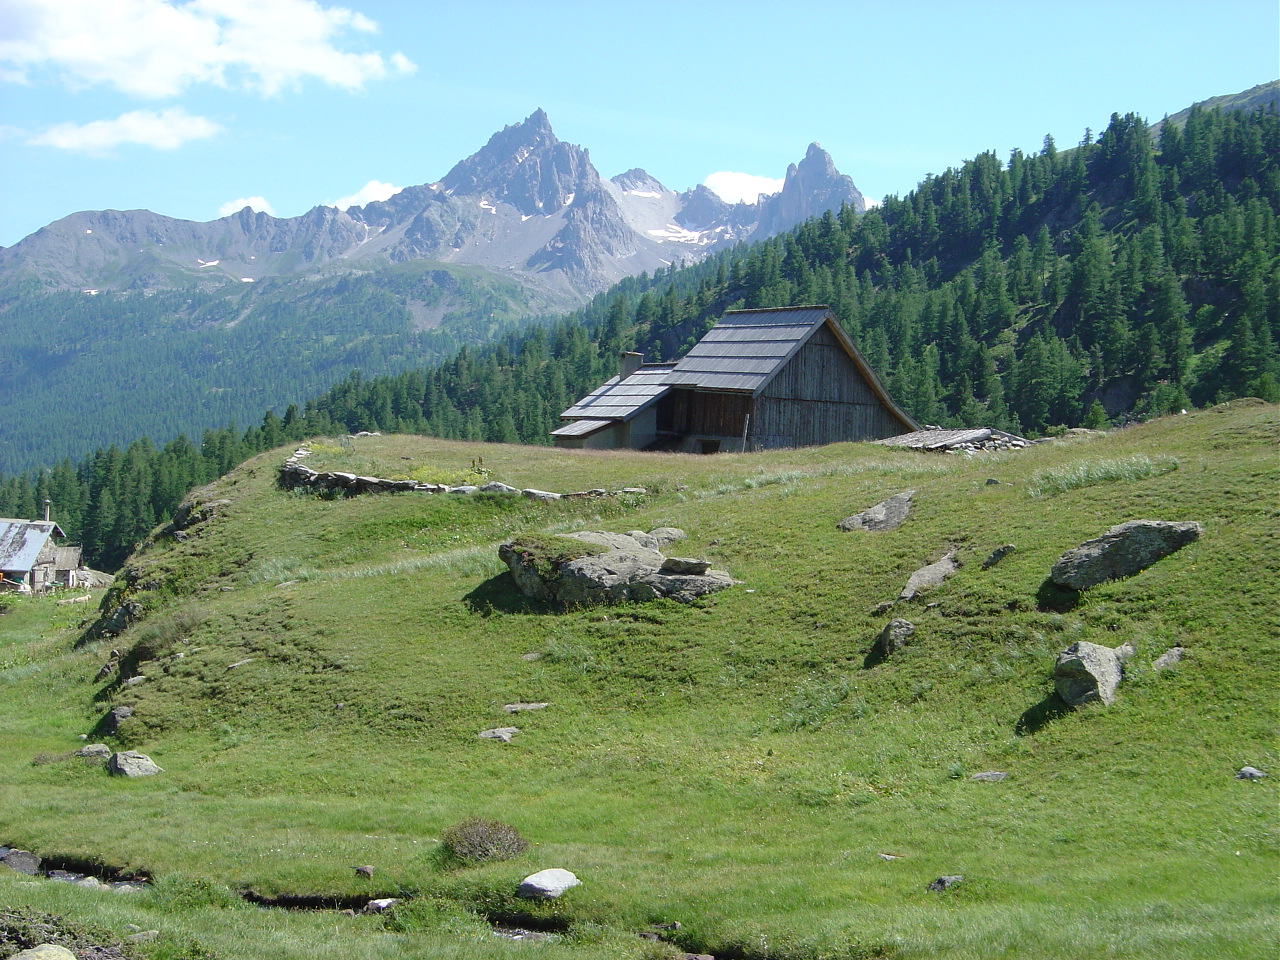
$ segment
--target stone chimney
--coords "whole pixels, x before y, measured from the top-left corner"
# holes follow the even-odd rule
[[[622,353],[620,357],[620,378],[624,379],[628,377],[639,369],[643,362],[643,353],[626,351]]]

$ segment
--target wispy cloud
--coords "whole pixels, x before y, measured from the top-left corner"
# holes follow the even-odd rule
[[[64,123],[56,125],[27,139],[28,144],[48,146],[70,151],[101,155],[121,145],[132,144],[167,150],[175,149],[192,140],[211,137],[222,131],[222,127],[205,117],[187,114],[182,108],[170,108],[160,111],[142,110],[126,113],[112,120],[99,120],[84,124]]]
[[[384,201],[404,189],[376,180],[370,180],[357,192],[334,201],[331,205],[341,210],[345,210],[353,206],[361,206],[376,201]]]
[[[250,88],[270,96],[310,78],[341,88],[356,89],[394,73],[412,72],[416,67],[405,55],[341,49],[350,34],[375,34],[378,26],[366,16],[343,7],[327,7],[311,0],[67,0],[0,0],[5,29],[0,44],[0,80],[29,82],[33,71],[50,67],[73,87],[105,85],[134,96],[151,98],[172,97],[197,84]]]
[[[702,183],[728,203],[747,202],[754,203],[760,194],[773,194],[782,190],[784,179],[775,179],[743,173],[726,171],[720,171],[708,175]]]
[[[218,208],[218,217],[225,217],[238,212],[247,206],[258,212],[265,213],[273,217],[277,215],[269,202],[263,196],[253,196],[240,198],[226,202]]]

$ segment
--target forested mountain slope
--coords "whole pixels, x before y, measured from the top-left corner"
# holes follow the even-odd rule
[[[1141,117],[1115,115],[1102,135],[1060,152],[1050,138],[1035,156],[1014,151],[1007,164],[990,152],[923,182],[917,190],[858,217],[846,207],[759,244],[725,251],[693,266],[626,281],[556,324],[508,336],[490,349],[464,349],[440,365],[383,377],[351,376],[289,416],[285,436],[352,430],[401,430],[475,440],[545,444],[562,408],[615,372],[619,351],[638,347],[651,359],[672,359],[690,347],[726,308],[828,303],[901,403],[922,423],[1001,426],[1034,434],[1082,424],[1099,426],[1250,394],[1279,401],[1280,333],[1280,120],[1275,111],[1227,114],[1194,108],[1183,126],[1165,124],[1155,142]],[[71,529],[118,561],[137,537],[176,505],[170,485],[151,482],[148,464],[188,462],[187,476],[209,477],[279,433],[282,421],[271,413],[249,432],[211,431],[201,452],[184,440],[167,459],[145,442],[58,467],[65,492],[53,499],[72,516]],[[12,477],[0,487],[0,513],[27,515],[54,478]],[[132,458],[132,476],[110,466]],[[117,512],[102,520],[104,500]]]

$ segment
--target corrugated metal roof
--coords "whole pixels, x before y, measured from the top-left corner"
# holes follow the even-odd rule
[[[54,532],[61,534],[60,528],[52,521],[31,521],[12,519],[0,519],[0,570],[27,572],[34,565],[41,550]]]
[[[614,377],[562,413],[563,418],[574,419],[583,418],[621,420],[629,420],[664,394],[668,390],[667,378],[674,368],[675,364],[646,364],[626,378]]]
[[[756,392],[763,387],[803,344],[815,328],[831,314],[826,307],[800,307],[794,308],[730,311],[702,338],[676,366],[667,380],[670,385],[712,389]]]
[[[616,423],[614,420],[580,419],[562,426],[551,432],[551,436],[568,437],[585,436]]]

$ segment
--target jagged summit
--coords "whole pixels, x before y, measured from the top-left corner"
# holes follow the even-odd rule
[[[629,275],[700,258],[723,244],[765,238],[847,202],[863,210],[862,195],[817,143],[810,145],[803,160],[790,166],[782,192],[754,203],[728,204],[702,185],[678,194],[638,166],[605,181],[593,166],[586,148],[557,139],[546,111],[539,107],[521,122],[506,126],[438,181],[407,187],[388,199],[342,211],[320,205],[300,217],[280,218],[246,209],[206,224],[176,220],[146,211],[83,212],[58,221],[0,253],[0,282],[36,278],[44,288],[152,290],[196,285],[204,287],[341,268],[342,261],[364,270],[392,263],[427,260],[482,266],[521,280],[572,304]]]

